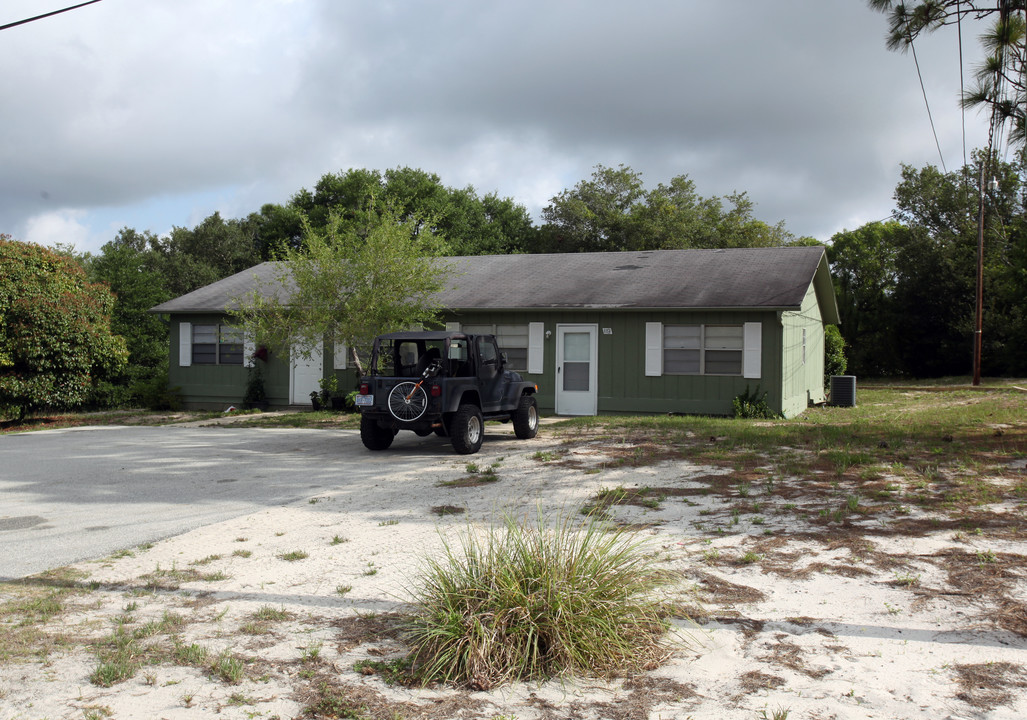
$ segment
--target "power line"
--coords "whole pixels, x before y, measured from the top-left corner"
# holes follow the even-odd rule
[[[932,114],[928,100],[924,83],[912,37],[910,37],[909,42],[916,68],[931,127],[934,137],[941,162],[942,167],[944,172],[947,173],[947,169],[941,149]]]
[[[0,31],[4,30],[56,15],[99,2],[101,0],[87,0],[89,1],[33,17],[10,23],[0,26]]]
[[[959,58],[960,80],[960,99],[965,98],[964,75],[963,45],[962,38],[962,21],[961,3],[957,1],[957,27]],[[963,164],[964,170],[967,166],[966,137],[966,107],[961,103],[962,137]]]

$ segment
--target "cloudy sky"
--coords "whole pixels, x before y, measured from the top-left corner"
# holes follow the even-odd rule
[[[588,176],[595,165],[628,164],[651,186],[686,173],[704,196],[748,191],[759,218],[820,239],[889,215],[901,164],[940,164],[912,57],[884,49],[885,19],[860,0],[622,0],[562,0],[502,2],[475,0],[104,0],[93,5],[0,32],[0,233],[45,244],[61,242],[94,252],[123,226],[163,233],[175,226],[191,227],[214,211],[237,218],[315,184],[321,174],[353,168],[417,167],[438,174],[444,184],[513,197],[537,217],[551,197]],[[916,48],[946,165],[956,170],[963,160],[956,32],[941,31]],[[0,5],[0,25],[75,4],[75,0],[4,0]],[[973,112],[966,116],[969,149],[987,143],[983,119]],[[976,51],[976,29],[965,34],[967,74]]]

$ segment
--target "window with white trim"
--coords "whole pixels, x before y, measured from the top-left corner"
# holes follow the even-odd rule
[[[701,374],[701,349],[702,325],[664,325],[663,330],[663,372],[667,374]]]
[[[214,324],[193,324],[192,328],[191,347],[191,362],[195,365],[243,365],[244,339],[242,331],[231,326]]]
[[[743,372],[744,325],[668,325],[662,325],[662,371],[648,374],[685,375],[717,375],[740,376]]]
[[[703,374],[710,375],[742,375],[743,331],[743,325],[718,326],[708,325],[704,327],[704,361]]]
[[[461,326],[461,331],[470,334],[490,334],[495,335],[500,352],[506,353],[508,362],[507,367],[512,370],[519,371],[527,371],[528,367],[529,345],[529,324],[506,325],[478,324],[479,325],[470,324]]]

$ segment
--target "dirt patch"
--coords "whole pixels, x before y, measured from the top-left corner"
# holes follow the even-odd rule
[[[622,688],[628,693],[611,701],[598,703],[575,703],[570,710],[579,713],[579,717],[599,717],[605,720],[633,720],[650,717],[654,709],[660,705],[671,705],[679,709],[683,702],[696,696],[694,686],[676,681],[669,678],[640,676],[626,680]]]
[[[439,718],[486,717],[492,704],[484,701],[475,699],[465,692],[453,692],[421,704],[410,702],[397,702],[389,699],[381,692],[365,684],[341,682],[336,673],[323,673],[312,679],[308,686],[295,694],[294,698],[304,706],[302,717],[323,718],[358,718],[369,720],[394,720],[399,717],[408,720],[435,720]]]
[[[1006,662],[957,665],[954,668],[957,682],[960,688],[957,697],[973,707],[988,711],[1010,702],[1013,698],[1013,690],[1027,688],[1027,675],[1023,667]]]
[[[335,620],[331,624],[337,631],[335,637],[339,652],[343,653],[363,645],[380,643],[386,640],[394,640],[400,637],[404,616],[396,613],[385,613],[373,617],[361,616],[350,616]]]
[[[697,579],[697,583],[703,591],[707,601],[717,603],[721,605],[748,604],[762,602],[767,598],[764,593],[754,588],[734,583],[704,572],[694,573],[690,574]]]
[[[439,516],[454,515],[462,514],[466,512],[466,509],[462,507],[450,505],[440,505],[438,506],[432,506],[430,510],[432,514]]]
[[[831,673],[831,670],[824,668],[814,668],[809,666],[804,657],[805,651],[797,645],[781,638],[786,636],[777,635],[777,643],[768,646],[768,653],[760,658],[767,662],[790,669],[814,679],[819,679]]]
[[[773,675],[756,670],[753,670],[743,674],[739,679],[740,686],[744,693],[751,694],[760,690],[777,688],[786,684],[785,679],[779,676]]]

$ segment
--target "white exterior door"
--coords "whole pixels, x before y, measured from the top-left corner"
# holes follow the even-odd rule
[[[556,362],[556,384],[555,407],[557,415],[595,415],[597,411],[597,347],[598,325],[557,325]]]
[[[290,404],[304,404],[310,402],[310,392],[320,392],[320,386],[319,382],[323,376],[323,351],[321,347],[317,347],[308,359],[303,358],[297,351],[290,352]]]

